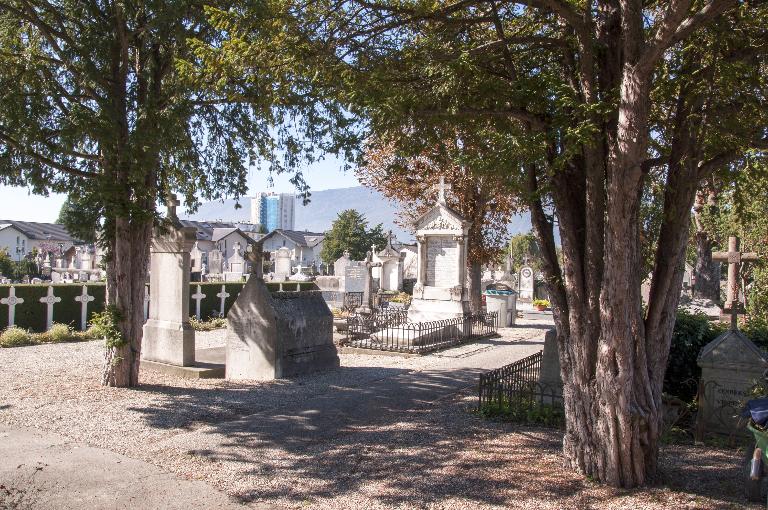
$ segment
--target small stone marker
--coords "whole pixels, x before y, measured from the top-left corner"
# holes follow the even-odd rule
[[[75,297],[75,301],[81,303],[81,330],[84,331],[87,329],[87,311],[88,303],[95,300],[95,297],[88,294],[88,290],[87,285],[83,285],[81,295]]]
[[[201,301],[207,296],[201,292],[201,285],[197,285],[196,291],[197,292],[190,297],[196,302],[195,311],[195,316],[199,321],[201,317]]]
[[[53,286],[48,286],[48,290],[46,296],[39,299],[40,303],[46,304],[47,309],[46,324],[46,329],[50,329],[53,321],[53,308],[54,304],[60,302],[62,298],[54,296],[53,290]]]
[[[0,303],[8,305],[9,309],[8,314],[8,326],[10,327],[14,325],[15,321],[15,309],[16,305],[25,303],[23,298],[16,297],[15,292],[15,287],[11,286],[9,290],[9,297],[0,299]]]

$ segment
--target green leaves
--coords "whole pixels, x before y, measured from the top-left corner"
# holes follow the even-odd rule
[[[379,250],[383,249],[387,239],[381,223],[369,230],[365,217],[356,210],[351,209],[342,211],[334,222],[330,231],[326,232],[320,258],[327,263],[331,264],[343,255],[344,251],[349,251],[351,260],[362,260],[366,257],[366,253],[374,246]]]

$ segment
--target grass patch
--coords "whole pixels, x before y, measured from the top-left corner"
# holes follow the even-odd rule
[[[202,321],[197,319],[196,317],[192,316],[189,321],[195,331],[210,331],[218,329],[223,329],[227,327],[227,319],[222,317],[213,317],[207,320]]]

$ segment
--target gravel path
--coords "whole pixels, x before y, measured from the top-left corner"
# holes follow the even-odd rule
[[[295,379],[264,383],[234,383],[218,380],[184,380],[144,370],[139,390],[104,388],[98,384],[103,352],[100,342],[0,349],[0,423],[12,427],[37,427],[82,443],[153,464],[184,479],[201,480],[250,504],[268,503],[290,508],[733,508],[741,504],[737,453],[696,447],[665,448],[661,455],[665,486],[637,491],[614,491],[592,484],[562,467],[558,432],[483,421],[470,412],[478,374],[541,350],[545,325],[530,324],[503,331],[500,337],[417,358],[342,354],[340,370]],[[221,331],[198,335],[198,347],[221,344]]]

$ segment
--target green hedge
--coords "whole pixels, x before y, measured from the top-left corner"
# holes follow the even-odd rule
[[[42,332],[46,330],[47,305],[39,302],[39,299],[47,295],[49,285],[31,284],[14,284],[16,297],[24,299],[24,303],[15,306],[15,325],[36,332]],[[76,330],[80,330],[81,304],[74,299],[82,293],[82,284],[58,284],[53,286],[55,296],[62,299],[53,305],[53,322],[67,324]],[[103,311],[104,307],[106,289],[104,283],[93,283],[87,285],[89,295],[94,296],[94,300],[88,303],[88,321],[94,313]],[[0,328],[6,327],[8,323],[9,306],[0,303]],[[1,285],[0,290],[0,298],[8,298],[11,285]]]
[[[24,299],[24,303],[16,305],[14,325],[36,332],[44,332],[46,328],[47,305],[38,301],[47,295],[49,284],[14,284],[16,297]],[[220,298],[215,295],[221,292],[222,284],[229,295],[225,300],[224,307],[225,316],[246,283],[236,282],[216,283],[210,282],[192,283],[190,285],[190,316],[195,314],[195,301],[191,296],[196,293],[198,284],[206,297],[201,301],[201,319],[205,320],[214,317],[218,317],[220,312]],[[53,322],[66,324],[77,330],[80,330],[81,304],[74,299],[82,293],[82,284],[54,284],[54,295],[62,300],[53,305]],[[94,296],[94,300],[88,303],[88,322],[93,314],[104,310],[106,291],[105,284],[100,282],[87,283],[88,295]],[[0,304],[0,329],[6,328],[8,322],[9,305]],[[317,286],[312,282],[299,282],[300,291],[317,290]],[[0,299],[9,297],[11,285],[0,285]],[[297,287],[297,282],[283,282],[283,290],[294,291]],[[270,291],[275,292],[279,290],[281,284],[268,281],[267,286]]]

